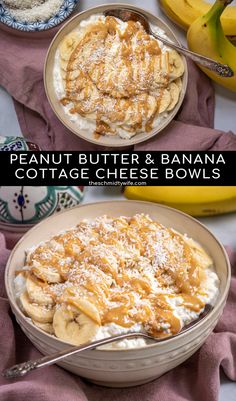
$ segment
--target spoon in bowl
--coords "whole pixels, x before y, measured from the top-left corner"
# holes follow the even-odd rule
[[[66,349],[47,356],[42,357],[38,359],[25,362],[15,365],[3,371],[2,374],[5,378],[10,379],[21,377],[25,375],[31,371],[37,368],[42,368],[56,363],[65,358],[86,350],[94,349],[100,346],[125,339],[138,338],[143,338],[158,343],[171,339],[180,335],[192,328],[200,322],[214,307],[208,304],[207,303],[204,310],[195,321],[192,322],[187,325],[178,333],[174,335],[162,338],[156,338],[152,336],[145,333],[137,332],[131,332],[119,335],[112,336],[107,338],[89,343],[83,344],[79,346],[74,346]]]
[[[234,76],[233,70],[227,65],[219,63],[210,58],[201,55],[191,51],[182,46],[179,46],[162,37],[162,36],[155,33],[153,31],[151,28],[147,18],[139,12],[132,10],[128,8],[123,8],[119,9],[111,9],[104,12],[104,16],[112,16],[118,18],[123,21],[126,22],[131,20],[140,23],[148,34],[151,35],[162,42],[164,44],[176,50],[183,55],[188,57],[197,63],[210,70],[215,72],[220,76],[225,78]]]

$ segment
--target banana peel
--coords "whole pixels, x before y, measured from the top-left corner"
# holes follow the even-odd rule
[[[150,201],[163,204],[180,210],[193,216],[207,216],[224,214],[236,211],[236,186],[228,186],[224,187],[214,186],[210,187],[200,186],[190,186],[186,187],[182,186],[149,186],[143,187],[127,186],[124,191],[124,195],[129,199],[134,199],[139,200]]]
[[[200,54],[211,58],[220,63],[228,65],[235,74],[231,77],[221,77],[214,72],[199,65],[200,68],[214,81],[232,91],[236,92],[236,48],[225,36],[221,23],[220,17],[225,9],[233,0],[216,0],[210,10],[203,16],[194,21],[190,27],[187,34],[187,40],[189,49]]]
[[[162,10],[166,15],[169,19],[181,28],[187,31],[190,25],[190,23],[185,21],[185,19],[181,18],[181,16],[175,12],[177,11],[172,9],[171,9],[168,4],[166,0],[160,0],[160,5]],[[192,23],[194,20],[193,18]]]
[[[160,0],[159,2],[161,6],[164,13],[174,22],[183,29],[187,31],[190,26],[195,20],[208,12],[211,8],[211,4],[203,0]],[[221,20],[224,33],[228,36],[236,36],[236,6],[231,6],[225,10],[221,17]]]

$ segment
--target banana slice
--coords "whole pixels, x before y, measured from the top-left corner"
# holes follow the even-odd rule
[[[180,92],[182,88],[182,79],[180,78],[178,78],[174,81],[173,82],[178,86],[179,90]]]
[[[169,75],[171,80],[174,80],[182,76],[184,72],[184,65],[181,56],[174,50],[173,50],[169,52]]]
[[[54,315],[53,322],[53,328],[56,336],[61,339],[69,343],[75,345],[79,345],[91,341],[96,334],[99,327],[100,326],[96,323],[86,315],[81,312],[81,310],[72,306],[70,309],[64,305],[61,305],[56,311]]]
[[[77,32],[72,32],[66,36],[60,45],[60,47],[59,47],[61,59],[68,62],[73,51],[74,51],[78,44],[80,40]]]
[[[176,83],[172,82],[171,82],[169,86],[169,91],[171,96],[171,100],[169,106],[167,107],[167,111],[169,111],[173,109],[177,103],[179,98],[179,94],[180,92],[178,87]]]
[[[202,269],[206,269],[213,265],[213,262],[211,258],[199,244],[193,240],[189,238],[183,237],[184,241],[190,246],[192,250],[193,256],[197,263]]]
[[[86,299],[81,298],[77,298],[75,299],[69,299],[67,300],[82,312],[82,313],[86,315],[96,323],[99,325],[101,325],[101,320],[100,315],[95,305],[90,302]]]
[[[54,314],[54,308],[50,306],[43,305],[39,305],[35,303],[31,303],[28,295],[26,291],[25,292],[21,294],[20,299],[21,303],[26,314],[34,320],[40,323],[48,323],[52,322]]]
[[[163,87],[167,87],[166,86],[168,82],[169,68],[169,54],[170,53],[166,52],[160,55],[155,57],[154,66],[154,74],[153,89],[154,91],[159,88]]]
[[[101,52],[103,48],[104,44],[104,32],[97,30],[86,33],[83,37],[83,39],[78,41],[72,38],[72,42],[76,42],[71,45],[71,41],[69,37],[69,42],[64,44],[64,49],[61,53],[61,57],[63,60],[70,61],[69,66],[68,66],[70,70],[76,70],[80,69],[85,72],[91,77],[92,72],[96,70],[98,66],[101,62],[103,65],[102,58],[103,60],[102,54],[97,55],[97,52]],[[71,53],[75,50],[74,57],[70,60]],[[94,60],[92,63],[90,62],[92,56]],[[80,44],[80,46],[77,45]]]
[[[52,323],[41,323],[37,321],[33,320],[34,325],[41,329],[42,330],[48,333],[49,334],[54,334],[54,331]]]
[[[45,291],[43,287],[40,285],[38,280],[29,275],[26,280],[26,286],[27,292],[31,302],[36,303],[42,305],[50,305],[54,304],[54,301],[51,295]]]
[[[171,96],[170,92],[166,89],[165,88],[162,94],[159,108],[159,114],[162,113],[167,110],[170,104],[171,100]]]
[[[71,71],[67,72],[66,77],[67,80],[72,81],[73,81],[79,78],[81,74],[81,71],[79,70],[73,70],[75,71]]]
[[[79,43],[80,41],[78,34],[79,33],[73,32],[70,33],[70,34],[65,37],[61,44],[59,48],[60,54],[60,66],[62,75],[66,73],[68,65],[69,60],[73,52]]]
[[[63,281],[61,276],[59,272],[55,269],[51,267],[43,266],[42,265],[36,266],[34,265],[31,270],[38,278],[49,283],[59,283]]]
[[[60,65],[61,71],[62,71],[66,72],[67,71],[68,61],[61,58],[60,59]]]

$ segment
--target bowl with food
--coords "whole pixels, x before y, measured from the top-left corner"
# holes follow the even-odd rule
[[[176,44],[180,44],[169,26],[157,17],[142,9],[129,5],[116,3],[92,8],[73,17],[65,24],[52,41],[45,61],[44,80],[46,93],[51,106],[59,119],[72,132],[88,141],[99,145],[117,147],[129,146],[147,140],[161,131],[170,123],[181,106],[186,90],[188,72],[185,58],[147,32],[142,24],[138,21],[130,20],[126,21],[108,14],[109,10],[129,9],[140,13],[146,17],[153,31]]]
[[[158,343],[140,338],[127,339],[68,357],[58,364],[68,370],[98,384],[114,387],[126,387],[145,383],[154,379],[186,360],[202,345],[214,328],[223,310],[229,289],[230,277],[229,261],[223,247],[208,229],[191,217],[172,208],[147,202],[131,201],[115,201],[83,205],[50,217],[33,228],[21,239],[12,252],[6,268],[5,281],[8,296],[13,313],[25,334],[43,354],[48,355],[74,345],[78,345],[131,331],[146,333],[162,341]],[[196,321],[210,304],[212,309],[199,322],[184,330],[192,322]]]

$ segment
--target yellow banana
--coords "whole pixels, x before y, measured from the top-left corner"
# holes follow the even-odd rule
[[[39,322],[40,323],[51,323],[53,319],[55,308],[50,305],[46,306],[45,305],[41,305],[31,302],[31,301],[26,290],[25,292],[21,294],[20,299],[21,304],[25,313],[35,321]]]
[[[167,17],[175,23],[182,28],[187,31],[190,25],[194,20],[194,19],[189,20],[192,22],[190,22],[185,20],[185,18],[182,18],[182,15],[177,14],[177,10],[173,10],[173,9],[169,7],[167,0],[160,0],[160,4],[163,11],[167,16]]]
[[[53,324],[51,323],[43,323],[36,321],[32,320],[35,325],[36,326],[42,330],[50,334],[54,334]]]
[[[187,237],[183,235],[182,237],[185,243],[186,242],[191,248],[192,252],[192,256],[195,261],[202,269],[206,269],[213,265],[213,261],[210,257],[200,245],[192,239]]]
[[[66,305],[62,305],[57,308],[53,318],[53,329],[57,337],[66,342],[70,343],[74,345],[79,345],[91,341],[96,334],[99,328],[99,325],[87,315],[83,313],[80,309],[72,306],[69,309]]]
[[[195,21],[190,27],[187,34],[188,47],[193,51],[213,59],[223,64],[227,64],[231,68],[235,75],[230,78],[221,77],[215,73],[201,66],[199,66],[209,77],[221,85],[233,91],[236,91],[236,48],[226,37],[221,26],[220,17],[226,6],[232,2],[232,0],[216,0],[209,12]]]
[[[181,27],[186,30],[189,28],[189,27],[196,19],[205,14],[210,10],[211,4],[203,0],[160,0],[160,3],[164,12],[165,12],[168,17]],[[221,18],[222,25],[224,32],[227,36],[232,36],[236,35],[236,6],[232,6],[225,10]]]
[[[236,211],[236,186],[228,186],[224,187],[216,186],[209,187],[201,186],[191,186],[187,187],[179,186],[155,186],[139,187],[129,186],[125,188],[124,194],[129,199],[134,199],[150,201],[164,204],[183,211],[194,216],[207,216],[227,213],[229,212]]]
[[[54,301],[51,295],[45,291],[45,289],[40,285],[38,280],[37,279],[33,279],[29,274],[26,280],[26,289],[31,302],[36,303],[40,305],[53,305]]]

